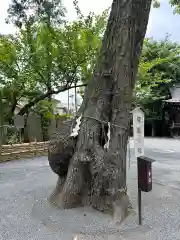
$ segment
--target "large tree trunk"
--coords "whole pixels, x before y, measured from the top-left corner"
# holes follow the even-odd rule
[[[113,214],[119,212],[121,221],[127,213],[128,203],[128,199],[126,189],[126,152],[128,135],[129,113],[131,107],[133,87],[134,88],[139,59],[148,22],[151,0],[113,0],[111,12],[102,44],[100,56],[93,78],[86,90],[83,103],[78,113],[78,116],[82,115],[81,123],[79,132],[77,138],[69,137],[72,125],[70,123],[65,131],[64,124],[61,130],[50,143],[49,154],[49,160],[52,170],[59,175],[59,179],[56,188],[51,196],[51,200],[59,206],[66,208],[84,204],[90,205],[101,211],[112,213]],[[107,140],[107,125],[110,121],[110,137],[109,148],[105,150],[104,145]]]

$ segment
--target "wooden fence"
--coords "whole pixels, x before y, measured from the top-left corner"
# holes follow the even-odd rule
[[[19,144],[6,145],[2,145],[1,147],[0,158],[0,162],[10,161],[11,160],[18,159],[22,159],[36,156],[40,156],[47,155],[48,151],[47,152],[48,146],[48,141],[46,142],[35,142]]]

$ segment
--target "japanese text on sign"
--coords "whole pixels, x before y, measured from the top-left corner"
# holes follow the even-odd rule
[[[135,108],[133,112],[133,127],[134,145],[135,155],[136,157],[143,156],[144,154],[144,115],[143,111],[139,108]]]

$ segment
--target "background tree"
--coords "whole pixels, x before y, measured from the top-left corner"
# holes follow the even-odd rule
[[[12,36],[0,36],[0,43],[1,47],[0,50],[0,86],[5,106],[5,120],[10,123],[12,119],[14,112],[18,102],[24,98],[27,98],[36,93],[36,81],[31,74],[29,67],[29,65],[26,60],[27,55],[25,49],[21,47],[21,43],[18,38],[18,36]]]
[[[8,119],[11,121],[14,110],[20,100],[27,102],[24,107],[20,110],[19,114],[24,115],[35,105],[40,101],[50,97],[52,95],[73,88],[75,83],[78,86],[84,86],[89,78],[95,63],[97,54],[101,44],[101,38],[105,28],[108,11],[104,11],[101,15],[95,15],[91,13],[86,17],[80,17],[75,21],[71,23],[67,23],[53,18],[57,11],[61,11],[61,7],[55,1],[51,10],[51,26],[48,26],[45,20],[43,11],[38,10],[39,3],[35,1],[32,8],[32,1],[22,1],[20,8],[17,1],[13,1],[9,9],[10,16],[9,20],[11,20],[20,28],[15,36],[1,36],[1,67],[2,84],[10,94],[11,101],[7,100],[10,104],[11,110],[7,109]],[[27,13],[30,8],[34,10],[30,17]],[[13,89],[8,86],[6,81],[13,83]],[[17,97],[12,104],[12,95]],[[16,78],[16,83],[14,77],[15,74],[22,77]],[[18,83],[19,88],[16,87]]]
[[[65,16],[66,10],[63,6],[61,0],[55,0],[51,1],[47,0],[40,0],[42,1],[36,0],[12,0],[9,6],[8,11],[8,16],[6,20],[8,24],[11,20],[17,28],[21,28],[29,24],[31,25],[38,22],[42,22],[50,27],[52,25],[58,25],[65,21],[64,20]]]
[[[136,94],[136,98],[133,105],[140,105],[145,111],[146,121],[153,126],[156,120],[164,121],[163,116],[163,110],[162,105],[164,100],[171,98],[170,93],[170,88],[175,84],[179,83],[180,75],[180,57],[179,55],[180,45],[172,42],[166,37],[163,41],[155,41],[151,39],[146,39],[144,43],[143,51],[141,56],[137,78],[137,82],[135,90]],[[160,123],[163,125],[163,122]]]

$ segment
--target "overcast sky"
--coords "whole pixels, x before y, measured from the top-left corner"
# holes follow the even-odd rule
[[[174,16],[172,12],[172,8],[168,5],[168,0],[161,0],[161,7],[158,9],[152,9],[150,16],[147,32],[146,36],[151,37],[155,39],[163,39],[167,33],[171,35],[171,39],[174,41],[180,42],[180,16]],[[92,11],[96,13],[101,13],[102,11],[110,6],[113,0],[79,0],[79,4],[83,14],[85,15],[89,13],[89,11]],[[4,33],[5,34],[9,33],[13,33],[15,30],[12,25],[7,25],[4,21],[7,15],[7,10],[10,0],[0,0],[0,33]],[[64,4],[68,11],[68,15],[67,16],[69,20],[73,20],[77,17],[76,16],[73,6],[73,0],[63,0]],[[67,103],[67,93],[62,93],[57,96],[57,98],[61,100],[62,102]]]

